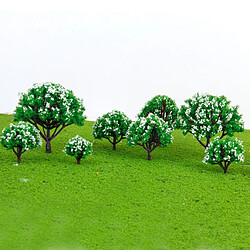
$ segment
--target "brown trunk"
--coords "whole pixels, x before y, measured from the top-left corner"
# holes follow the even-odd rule
[[[46,153],[51,153],[51,141],[46,141]]]
[[[148,151],[148,160],[149,160],[153,159],[151,157],[151,151]]]
[[[17,152],[16,156],[17,154],[17,159],[18,163],[21,163],[22,147],[17,147]]]
[[[114,135],[113,140],[113,150],[116,150],[116,137]]]
[[[78,155],[76,159],[77,159],[77,164],[80,164],[81,160],[82,156],[83,158],[83,153],[82,153],[78,154]]]
[[[225,175],[227,172],[228,167],[230,164],[231,163],[227,164],[226,162],[224,167],[222,163],[223,162],[219,162],[219,166],[223,169]]]
[[[224,168],[224,173],[229,173],[227,171],[230,164],[230,162],[226,162]]]
[[[50,135],[50,131],[51,130],[47,129],[46,144],[46,153],[51,153],[51,146]]]

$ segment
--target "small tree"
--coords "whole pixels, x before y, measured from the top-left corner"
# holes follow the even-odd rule
[[[239,115],[238,110],[238,106],[230,106],[230,101],[228,101],[226,97],[222,96],[219,97],[207,94],[201,95],[198,93],[191,98],[185,101],[187,106],[182,105],[180,112],[179,127],[183,130],[183,134],[191,133],[204,148],[207,148],[210,142],[211,138],[220,132],[220,140],[227,135],[229,136],[233,136],[235,132],[240,132],[244,131],[244,124],[242,120],[242,115]],[[201,140],[205,137],[205,142]]]
[[[126,138],[125,136],[131,121],[124,113],[116,110],[113,110],[113,111],[106,114],[101,117],[98,117],[96,121],[93,126],[93,134],[94,138],[98,139],[102,139],[103,138],[108,140],[113,146],[113,150],[116,150],[116,146],[121,140]]]
[[[89,155],[92,153],[92,144],[88,141],[78,135],[73,138],[69,140],[65,147],[64,151],[67,155],[74,156],[77,160],[77,164],[80,164],[80,162],[82,158],[84,159]]]
[[[21,161],[21,155],[28,150],[31,149],[35,148],[42,145],[42,141],[39,135],[39,132],[33,125],[24,123],[25,122],[20,122],[16,125],[12,124],[11,123],[9,128],[7,128],[3,129],[1,139],[1,143],[6,149],[7,150],[12,150],[16,154],[18,163],[22,162]]]
[[[136,121],[131,124],[128,130],[127,135],[127,143],[129,146],[133,146],[138,145],[143,147],[148,153],[148,160],[151,160],[151,154],[154,149],[159,146],[162,147],[166,147],[171,143],[173,138],[171,134],[172,130],[164,120],[153,114],[149,114],[146,118],[144,117],[140,118]]]
[[[33,88],[29,89],[27,94],[21,94],[19,104],[16,109],[14,115],[14,121],[27,121],[36,127],[40,132],[41,137],[45,140],[46,144],[46,153],[51,153],[51,141],[66,127],[72,124],[82,126],[86,117],[82,116],[85,109],[81,100],[75,97],[72,91],[66,89],[59,84],[52,83],[48,83],[38,84],[34,84]]]
[[[178,116],[178,112],[179,110],[174,100],[173,101],[170,97],[163,95],[157,95],[146,103],[144,107],[138,115],[139,118],[143,117],[147,117],[150,113],[152,113],[158,116],[163,119],[167,123],[170,128],[174,129],[176,126]]]
[[[224,140],[218,138],[220,137],[216,137],[214,141],[209,144],[205,151],[205,156],[203,162],[205,163],[218,164],[224,171],[224,173],[227,173],[227,170],[229,166],[232,162],[244,162],[244,158],[243,154],[244,152],[242,144],[242,142],[236,139],[228,138]]]

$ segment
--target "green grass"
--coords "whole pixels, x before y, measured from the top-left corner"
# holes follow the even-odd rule
[[[202,164],[204,149],[190,136],[184,137],[180,131],[175,131],[173,144],[166,149],[158,148],[152,153],[152,161],[147,161],[147,152],[139,146],[132,148],[127,146],[125,141],[118,145],[116,152],[111,149],[111,144],[104,140],[95,140],[93,146],[93,154],[77,165],[75,158],[65,155],[62,151],[67,140],[78,134],[90,141],[94,140],[91,135],[93,122],[87,121],[83,127],[69,126],[52,142],[52,154],[45,154],[44,143],[42,148],[31,150],[23,154],[22,163],[15,167],[16,157],[13,152],[0,148],[0,249],[247,249],[249,245],[249,187],[250,143],[250,130],[235,136],[244,141],[245,157],[245,162],[240,164],[232,164],[229,168],[229,174],[224,174],[220,166]],[[12,116],[6,115],[0,115],[0,131],[12,121]]]

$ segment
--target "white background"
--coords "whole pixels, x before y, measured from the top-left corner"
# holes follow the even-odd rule
[[[143,1],[67,1],[40,1],[23,1],[9,2],[0,8],[0,67],[0,113],[12,113],[18,101],[18,92],[26,92],[36,82],[42,82],[51,81],[62,84],[66,88],[73,90],[76,96],[83,99],[88,120],[94,120],[99,116],[114,109],[122,110],[133,120],[147,100],[158,94],[166,95],[174,99],[179,107],[197,92],[224,95],[232,101],[232,105],[239,105],[246,128],[250,129],[250,27],[250,1],[244,1]]]

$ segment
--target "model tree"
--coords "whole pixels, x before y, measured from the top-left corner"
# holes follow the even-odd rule
[[[98,117],[96,121],[93,126],[93,134],[94,138],[98,139],[102,139],[103,138],[108,140],[113,146],[113,150],[116,150],[116,145],[122,140],[126,138],[125,136],[126,134],[131,121],[124,113],[116,110],[113,110],[113,111],[106,114],[101,117]]]
[[[128,130],[127,135],[127,144],[130,146],[134,146],[138,145],[141,146],[147,151],[148,155],[148,160],[151,160],[151,155],[152,151],[156,149],[158,146],[162,147],[166,147],[171,143],[173,138],[171,134],[172,130],[164,120],[156,115],[152,114],[149,114],[146,118],[144,117],[140,118],[136,121],[131,124]]]
[[[92,153],[92,144],[88,141],[78,135],[68,141],[65,147],[64,151],[67,155],[74,156],[77,160],[77,164],[80,164],[81,160],[81,159],[85,159],[86,157]]]
[[[19,103],[14,113],[14,121],[26,121],[30,123],[36,127],[40,132],[41,137],[45,140],[46,144],[46,153],[51,153],[51,141],[66,127],[72,124],[82,126],[86,117],[82,115],[85,110],[81,99],[75,97],[72,91],[65,89],[62,85],[48,82],[41,84],[34,84],[32,88],[28,90],[27,94],[23,93],[20,98]]]
[[[180,120],[179,118],[180,125],[179,125],[182,130],[184,135],[190,132],[204,148],[207,148],[211,140],[211,138],[218,134],[219,134],[221,139],[227,135],[229,136],[233,136],[235,132],[240,132],[244,131],[244,124],[242,120],[242,115],[239,114],[238,110],[238,106],[231,106],[230,103],[225,96],[219,96],[219,97],[207,94],[201,95],[198,93],[191,98],[184,102],[188,105],[183,105],[180,110]]]
[[[168,125],[170,127],[173,129],[176,127],[178,115],[178,108],[174,100],[173,101],[170,97],[163,95],[158,95],[153,98],[147,102],[139,114],[138,117],[146,117],[151,113],[152,113],[158,116],[164,120]]]
[[[203,162],[205,163],[218,164],[224,171],[224,173],[227,173],[228,168],[231,163],[234,162],[238,163],[239,162],[244,162],[244,158],[243,154],[244,152],[243,148],[242,143],[241,141],[237,140],[237,138],[233,139],[228,137],[224,140],[217,137],[214,141],[209,144],[205,151],[205,156]]]
[[[18,163],[22,162],[21,161],[21,157],[23,153],[30,149],[32,149],[42,145],[42,141],[40,137],[39,132],[33,125],[22,122],[17,123],[19,124],[13,125],[15,124],[10,124],[10,127],[3,129],[1,137],[1,143],[6,149],[7,150],[12,150],[16,154]]]

